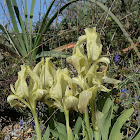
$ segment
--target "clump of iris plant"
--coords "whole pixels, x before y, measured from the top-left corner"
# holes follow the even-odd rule
[[[36,105],[38,100],[43,102],[49,106],[47,107],[55,107],[60,109],[64,111],[66,121],[67,135],[67,140],[73,140],[73,136],[71,135],[72,131],[69,124],[69,111],[72,110],[79,112],[84,115],[85,121],[87,128],[88,133],[87,134],[87,139],[90,139],[90,128],[89,123],[85,120],[89,119],[88,114],[88,105],[90,105],[92,118],[91,118],[93,127],[97,140],[99,135],[98,122],[99,118],[98,117],[99,112],[96,107],[95,99],[97,95],[99,90],[104,92],[108,92],[111,90],[104,86],[104,83],[113,83],[115,88],[121,81],[111,78],[107,77],[107,70],[110,62],[107,57],[100,57],[102,50],[102,45],[98,34],[95,27],[93,28],[85,28],[85,35],[80,36],[73,50],[73,54],[66,59],[68,63],[72,65],[76,70],[78,74],[76,77],[71,77],[68,68],[61,69],[59,68],[56,70],[52,62],[50,57],[43,59],[35,66],[33,70],[28,66],[24,65],[21,66],[21,70],[18,74],[18,79],[15,84],[15,86],[11,85],[11,89],[13,94],[8,96],[8,99],[7,99],[11,106],[17,106],[23,108],[28,107],[31,111],[34,118],[37,135],[38,140],[42,140],[41,133],[39,123],[36,111]],[[86,40],[86,54],[83,45]],[[116,56],[116,61],[120,62],[119,56]],[[28,78],[29,83],[26,82]]]

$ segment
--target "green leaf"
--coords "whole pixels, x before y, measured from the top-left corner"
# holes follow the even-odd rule
[[[7,5],[10,16],[12,22],[13,28],[14,26],[14,31],[15,33],[19,33],[18,27],[17,24],[15,17],[15,15],[12,7],[11,0],[6,0]],[[22,48],[22,52],[19,53],[23,53],[24,56],[27,54],[23,39],[22,38],[21,34],[18,34],[17,36],[19,41]],[[17,42],[16,39],[15,42]]]
[[[79,116],[75,124],[74,129],[73,131],[74,135],[78,135],[80,131],[82,124],[82,118],[80,117]]]
[[[110,108],[113,104],[113,101],[109,98],[108,98],[105,103],[103,108],[102,111],[103,114],[106,114]]]
[[[61,140],[66,140],[66,139],[65,135],[62,134],[54,130],[49,129],[51,130],[50,131],[54,137],[59,138]]]
[[[139,140],[140,136],[140,132],[132,139],[133,140]]]
[[[45,140],[49,140],[50,132],[50,130],[49,126],[48,126],[44,134],[43,139]]]
[[[0,24],[0,29],[6,34],[7,38],[10,42],[11,43],[13,48],[12,48],[8,46],[7,47],[11,50],[13,49],[17,54],[18,55],[20,56],[20,53],[22,55],[23,54],[22,49],[19,44],[17,41],[16,43],[16,41],[12,36],[11,34],[10,36],[10,34],[3,25]],[[8,45],[9,45],[9,44],[8,43]],[[5,47],[6,47],[6,46],[5,45]],[[12,52],[13,52],[14,51],[12,51]]]
[[[56,128],[58,132],[66,137],[67,136],[66,127],[65,125],[61,123],[55,122]]]
[[[46,57],[50,56],[51,57],[55,57],[66,58],[72,55],[72,54],[64,52],[60,52],[48,51],[44,51],[36,55],[36,59],[42,57]]]
[[[127,120],[128,120],[130,116],[131,116],[134,111],[134,109],[132,108],[130,109],[125,110],[121,115],[120,115],[115,124],[114,124],[109,137],[109,140],[121,140],[122,138],[122,133],[121,135],[120,130],[123,125],[126,121]]]
[[[22,32],[23,34],[22,33],[26,46],[27,52],[29,52],[29,48],[27,36],[26,32],[23,21],[18,8],[16,0],[12,0],[12,1],[16,15],[19,23],[22,30]]]
[[[32,31],[32,27],[33,15],[35,4],[36,0],[32,0],[31,9],[30,8],[30,13],[29,26],[30,40],[30,44],[31,50],[35,48],[32,47],[34,46],[35,47],[32,43],[32,33],[31,35]],[[35,57],[35,54],[32,55]],[[36,50],[34,50],[34,51],[35,51]]]
[[[107,111],[105,115],[104,113],[104,115],[99,121],[99,128],[102,136],[102,140],[107,140],[108,139],[109,129],[111,125],[111,121],[113,109],[113,105],[114,104],[110,105],[110,107],[108,111]]]

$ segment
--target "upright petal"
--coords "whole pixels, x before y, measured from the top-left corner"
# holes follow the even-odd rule
[[[76,70],[77,70],[78,74],[83,74],[81,75],[85,76],[87,72],[89,67],[89,63],[88,63],[86,55],[84,53],[84,48],[81,46],[79,46],[74,49],[76,50],[75,53],[73,55],[67,58],[67,62],[72,65],[73,65]]]
[[[41,75],[40,77],[43,84],[45,88],[50,88],[53,84],[54,80],[54,76],[56,71],[54,66],[50,59],[51,59],[51,57],[47,57],[45,60],[45,64],[42,70]]]
[[[88,60],[89,60],[93,59],[91,60],[96,61],[99,57],[102,51],[102,46],[98,33],[97,34],[96,29],[94,26],[91,30],[91,28],[86,28],[85,30],[87,38],[87,48]]]
[[[90,88],[90,89],[82,91],[79,96],[79,99],[78,108],[80,112],[81,113],[85,113],[86,109],[90,99],[91,99],[93,94],[92,95],[93,91],[93,88]]]
[[[29,97],[30,99],[30,95],[38,89],[42,89],[42,84],[40,79],[36,73],[30,69],[29,65],[27,68],[27,72],[30,77],[29,86],[29,93],[30,93]]]
[[[79,102],[78,98],[77,98],[73,96],[67,96],[69,97],[64,97],[63,102],[63,107],[64,105],[66,109],[69,110],[73,110],[78,111],[78,100]]]
[[[28,74],[27,73],[27,69],[25,65],[21,65],[21,71],[18,72],[18,79],[15,84],[15,94],[20,97],[24,97],[27,98],[29,94],[28,87],[26,80]]]

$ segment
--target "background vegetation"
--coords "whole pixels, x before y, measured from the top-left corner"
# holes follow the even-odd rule
[[[0,125],[1,137],[8,136],[2,130],[7,126],[9,130],[9,125],[15,126],[16,122],[21,120],[23,118],[26,127],[18,129],[21,131],[31,128],[33,129],[27,134],[22,133],[23,137],[30,137],[35,135],[33,127],[32,128],[33,121],[29,110],[25,111],[17,108],[11,108],[7,101],[7,97],[11,92],[9,85],[10,83],[14,84],[17,79],[17,73],[20,69],[20,65],[24,63],[29,64],[33,67],[38,61],[39,63],[41,57],[49,56],[53,56],[53,61],[56,67],[69,67],[64,58],[71,55],[73,47],[79,36],[84,34],[84,29],[87,27],[92,27],[96,26],[97,31],[100,35],[101,41],[103,45],[103,49],[102,56],[107,56],[111,61],[108,72],[108,76],[122,81],[117,89],[112,89],[111,92],[107,93],[100,92],[97,101],[99,105],[98,109],[101,108],[108,97],[112,98],[115,104],[119,106],[119,111],[115,115],[114,121],[120,114],[123,109],[127,109],[133,107],[135,110],[131,117],[122,128],[121,131],[124,135],[124,139],[132,139],[135,134],[139,132],[140,118],[139,106],[140,98],[140,89],[139,85],[140,71],[139,59],[138,55],[129,42],[117,23],[110,17],[109,12],[110,11],[114,14],[121,23],[133,41],[138,51],[139,50],[140,42],[140,3],[138,0],[99,0],[103,4],[110,9],[106,12],[97,5],[98,0],[94,3],[85,0],[76,2],[68,6],[60,13],[60,8],[70,1],[66,0],[55,0],[52,7],[47,17],[44,17],[49,6],[48,2],[44,0],[40,0],[40,9],[37,16],[33,14],[33,23],[31,27],[25,26],[25,33],[27,36],[27,42],[34,44],[36,38],[41,38],[39,42],[35,46],[37,49],[34,57],[30,50],[26,55],[19,51],[19,56],[12,47],[12,43],[6,35],[5,31],[0,29],[0,115]],[[64,124],[63,113],[55,109],[48,109],[47,106],[39,102],[37,108],[42,128],[43,134],[48,123],[52,129],[55,128],[54,122],[60,122]],[[15,18],[19,32],[15,32],[5,0],[0,1],[1,16],[0,23],[9,33],[10,37],[20,44],[19,38],[24,38],[24,34],[21,26],[18,22],[18,18]],[[23,21],[23,25],[26,25],[26,20],[25,15],[26,11],[23,0],[17,2],[17,4]],[[52,18],[56,12],[56,17],[45,31],[43,30]],[[78,113],[70,112],[70,118],[77,118]],[[76,120],[70,119],[71,128],[73,128]],[[11,127],[8,134],[15,128]],[[118,59],[113,60],[118,53]],[[23,39],[23,46],[27,44]],[[28,22],[31,20],[28,14]]]

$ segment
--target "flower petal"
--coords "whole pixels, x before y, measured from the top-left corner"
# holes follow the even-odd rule
[[[73,82],[78,85],[84,90],[88,89],[89,87],[86,81],[86,77],[85,79],[82,75],[78,75],[78,77],[76,77],[72,78]]]
[[[23,102],[23,99],[15,95],[9,95],[7,99],[7,100],[10,104],[11,107],[17,106],[21,108],[26,108],[26,105],[28,105],[28,104],[24,105],[20,103],[20,102],[15,99],[17,99],[21,101],[22,100]],[[25,104],[25,99],[24,102]],[[27,102],[26,101],[26,103],[27,103]]]
[[[91,28],[86,28],[85,30],[87,38],[87,48],[88,60],[89,60],[93,59],[91,60],[96,61],[99,57],[102,51],[102,46],[98,33],[97,34],[96,29],[94,26],[91,30]]]
[[[85,76],[88,70],[89,66],[86,55],[84,53],[84,48],[81,46],[79,46],[75,48],[75,53],[71,56],[66,59],[69,64],[73,65],[76,70],[77,70],[78,74],[83,74],[81,75]]]
[[[105,83],[109,83],[114,84],[114,88],[116,88],[117,87],[120,82],[121,84],[121,81],[119,80],[115,80],[117,79],[110,78],[106,76],[103,77]]]
[[[50,88],[50,92],[51,98],[60,100],[60,102],[65,95],[65,92],[67,87],[69,84],[71,78],[67,75],[68,73],[69,72],[65,69],[62,69],[58,68],[55,75],[55,81],[53,82],[55,82],[53,86]]]
[[[15,84],[15,94],[20,97],[24,97],[27,98],[29,93],[28,88],[26,81],[27,75],[27,69],[25,65],[21,65],[21,71],[18,72],[18,79]],[[13,90],[12,88],[11,90]]]
[[[86,109],[90,99],[92,98],[92,91],[90,90],[85,90],[81,92],[79,96],[79,99],[78,108],[80,112],[81,113],[85,113]]]
[[[77,46],[81,46],[84,42],[85,41],[87,40],[87,36],[85,35],[83,35],[79,37],[77,42],[75,46],[76,47]],[[73,52],[74,54],[75,52],[75,47]]]
[[[56,71],[54,66],[51,60],[50,61],[51,57],[49,57],[45,59],[46,63],[45,61],[45,68],[43,74],[41,76],[42,82],[45,83],[45,87],[47,88],[52,86],[54,81],[54,76]]]
[[[31,95],[33,100],[36,101],[36,100],[40,100],[44,97],[49,93],[47,90],[41,89],[37,89],[36,91],[31,94],[33,95]]]
[[[78,111],[78,98],[77,98],[73,96],[67,96],[69,97],[65,97],[63,100],[63,104],[67,110],[73,110]]]
[[[30,95],[28,96],[32,95],[30,94],[34,92],[38,89],[42,89],[43,86],[41,80],[40,79],[36,73],[37,72],[32,71],[28,65],[27,67],[27,73],[28,73],[30,77],[29,86],[29,91]],[[30,98],[31,97],[29,97],[29,98]]]

